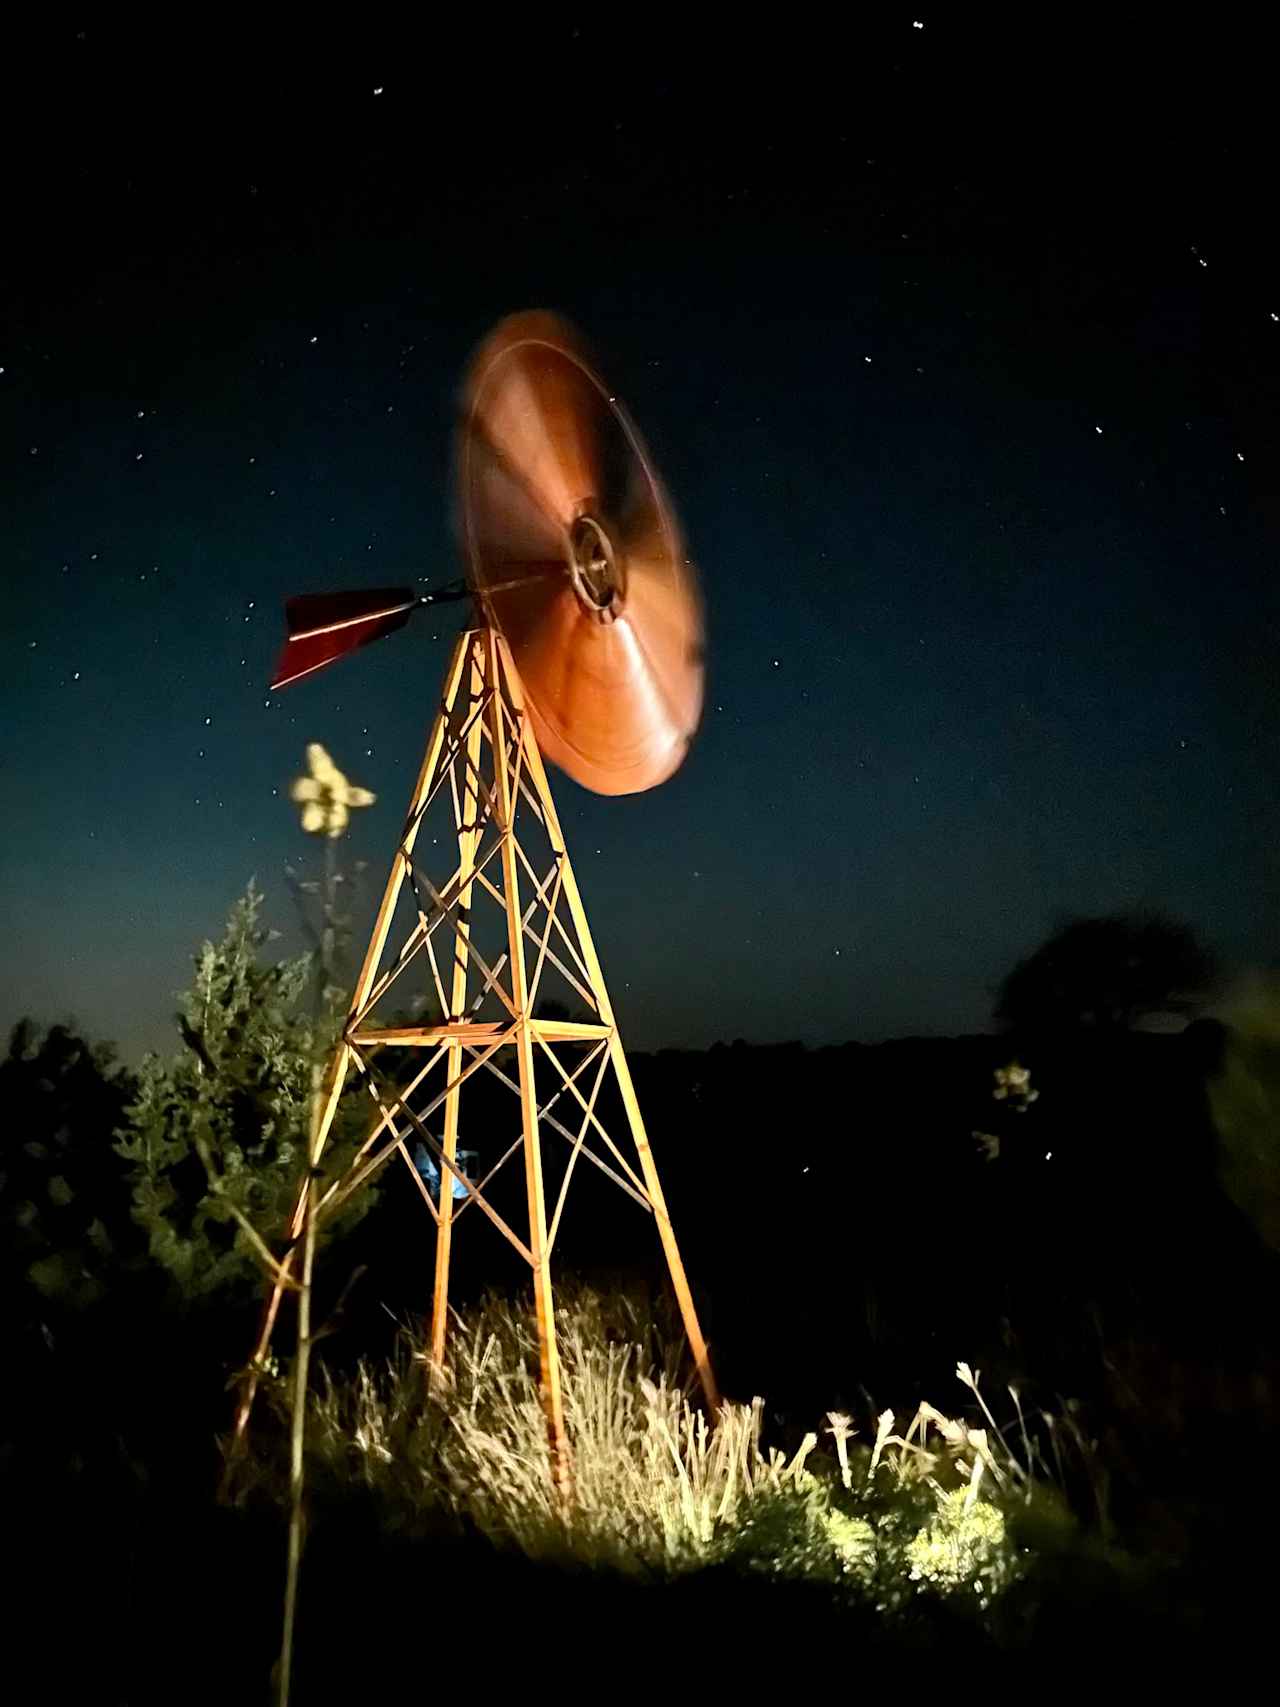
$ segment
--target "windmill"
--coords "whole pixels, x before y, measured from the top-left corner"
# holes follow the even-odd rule
[[[567,1488],[568,1465],[550,1263],[571,1183],[585,1160],[653,1216],[707,1404],[718,1407],[716,1384],[547,775],[548,761],[599,795],[633,794],[658,786],[680,766],[700,718],[703,686],[701,605],[673,512],[636,430],[569,327],[551,314],[525,313],[502,321],[477,352],[465,382],[456,474],[467,580],[424,596],[407,587],[297,597],[287,604],[288,633],[271,686],[278,689],[403,626],[418,609],[469,597],[475,617],[456,642],[344,1028],[315,1100],[310,1159],[236,1419],[242,1436],[286,1286],[300,1284],[299,1359],[303,1389],[315,1228],[381,1167],[401,1157],[437,1226],[429,1362],[443,1372],[454,1230],[469,1211],[484,1215],[532,1271],[546,1424],[559,1483]],[[518,1102],[518,1136],[484,1171],[465,1172],[458,1148],[468,1091],[486,1073]],[[370,1127],[346,1173],[320,1191],[316,1174],[340,1096],[353,1073],[371,1098]],[[504,1168],[522,1155],[525,1188],[519,1216],[499,1196]],[[387,1023],[388,1007],[418,981],[420,1024]],[[554,980],[585,1018],[550,1017],[546,993]],[[440,1176],[438,1195],[428,1191],[412,1156],[426,1150]],[[605,1128],[603,1088],[611,1077],[621,1131]],[[446,832],[431,841],[425,830],[432,808],[446,813]],[[548,1190],[547,1146],[555,1145],[559,1190]],[[485,940],[482,911],[497,935]]]

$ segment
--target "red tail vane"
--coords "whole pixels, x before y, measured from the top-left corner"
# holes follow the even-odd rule
[[[366,644],[403,626],[420,600],[411,588],[400,587],[297,596],[286,603],[288,638],[277,659],[270,687],[275,690],[314,672]]]

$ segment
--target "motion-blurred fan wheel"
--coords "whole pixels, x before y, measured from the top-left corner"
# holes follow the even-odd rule
[[[681,764],[700,719],[703,694],[703,631],[700,599],[673,512],[635,428],[593,368],[572,331],[552,314],[526,313],[501,322],[474,358],[465,386],[458,450],[460,523],[467,559],[467,583],[421,596],[410,586],[302,596],[287,603],[288,638],[277,662],[272,687],[296,681],[405,624],[420,606],[472,593],[483,621],[506,640],[543,755],[588,789],[607,795],[640,792],[663,782]]]
[[[518,315],[502,323],[479,350],[467,379],[458,459],[462,527],[471,584],[486,618],[508,643],[544,755],[584,786],[603,795],[639,792],[664,781],[680,765],[700,718],[703,690],[701,606],[670,505],[632,423],[596,373],[569,327],[549,314]]]

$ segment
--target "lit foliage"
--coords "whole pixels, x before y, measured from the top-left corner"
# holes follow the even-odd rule
[[[842,1571],[885,1613],[904,1612],[921,1592],[948,1596],[963,1589],[983,1613],[1023,1574],[1026,1561],[1009,1536],[1002,1504],[1020,1512],[1040,1493],[1034,1451],[1024,1430],[1024,1459],[1013,1452],[991,1416],[980,1391],[977,1374],[961,1362],[956,1377],[971,1390],[991,1428],[973,1427],[922,1402],[904,1433],[896,1433],[894,1412],[886,1410],[877,1420],[875,1441],[857,1454],[860,1475],[855,1479],[845,1451],[841,1456],[843,1494],[832,1487],[821,1527]],[[978,1497],[985,1483],[993,1497]]]
[[[826,1538],[844,1570],[860,1575],[873,1566],[876,1552],[876,1531],[865,1517],[853,1516],[836,1507],[829,1510],[825,1515]]]
[[[138,1092],[117,1135],[117,1149],[128,1165],[134,1217],[146,1233],[151,1253],[189,1299],[250,1287],[263,1269],[251,1230],[278,1255],[286,1239],[305,1160],[314,1064],[330,1047],[337,1023],[333,992],[325,991],[318,1022],[304,1010],[314,962],[311,955],[264,965],[259,956],[272,935],[259,924],[263,896],[252,884],[232,908],[220,943],[206,942],[195,959],[195,982],[182,998],[177,1023],[186,1048],[170,1061],[148,1054],[140,1071]],[[322,1171],[322,1185],[346,1167],[369,1115],[357,1092],[347,1091],[339,1105]],[[352,1225],[372,1204],[372,1188],[366,1187],[322,1232]]]
[[[972,1584],[979,1593],[1007,1574],[1005,1521],[1001,1512],[987,1501],[971,1500],[968,1489],[958,1488],[940,1496],[936,1514],[908,1543],[905,1554],[913,1580],[926,1580],[946,1592]]]
[[[398,1529],[443,1511],[497,1543],[533,1556],[663,1579],[718,1563],[780,1579],[803,1579],[853,1594],[888,1615],[908,1610],[920,1597],[957,1594],[983,1614],[1021,1573],[1025,1560],[1007,1532],[1003,1506],[1021,1509],[1040,1488],[1000,1438],[922,1406],[904,1435],[895,1434],[893,1413],[883,1413],[874,1445],[851,1454],[852,1419],[832,1415],[839,1464],[816,1456],[817,1434],[807,1434],[790,1457],[762,1443],[763,1402],[724,1404],[714,1424],[689,1405],[656,1336],[640,1321],[607,1319],[604,1301],[588,1291],[557,1312],[565,1413],[572,1458],[572,1505],[564,1518],[554,1490],[538,1383],[537,1347],[527,1314],[495,1300],[455,1335],[446,1391],[423,1407],[421,1352],[412,1341],[400,1361],[380,1374],[363,1366],[352,1381],[329,1382],[314,1401],[313,1448],[321,1478],[344,1488],[356,1479],[379,1496]],[[962,1364],[958,1372],[985,1410],[975,1376]],[[270,1388],[284,1408],[279,1381]]]
[[[1016,1060],[994,1070],[995,1083],[991,1094],[994,1100],[1005,1104],[1006,1109],[1017,1114],[1024,1114],[1031,1105],[1039,1099],[1039,1091],[1031,1086],[1030,1070]],[[1001,1135],[975,1130],[971,1134],[987,1162],[997,1161],[1001,1154],[1002,1144]]]
[[[1011,1108],[1018,1112],[1024,1112],[1039,1096],[1039,1091],[1031,1087],[1029,1070],[1015,1060],[1002,1068],[996,1068],[994,1076],[996,1082],[992,1092],[993,1099],[1000,1101],[1007,1100]]]
[[[495,1300],[456,1332],[447,1391],[434,1405],[422,1406],[422,1352],[410,1341],[409,1356],[380,1376],[363,1367],[351,1383],[330,1384],[316,1400],[315,1450],[330,1473],[345,1482],[356,1476],[381,1493],[396,1525],[441,1509],[495,1542],[541,1560],[555,1559],[644,1576],[675,1576],[723,1556],[738,1546],[747,1520],[784,1503],[787,1528],[807,1521],[803,1507],[786,1501],[815,1483],[803,1470],[814,1436],[789,1460],[761,1448],[762,1405],[726,1405],[714,1426],[684,1396],[670,1360],[661,1358],[644,1323],[609,1320],[610,1304],[587,1292],[573,1307],[557,1311],[566,1427],[572,1449],[574,1502],[570,1521],[564,1522],[551,1471],[545,1420],[539,1390],[537,1343],[527,1314]]]

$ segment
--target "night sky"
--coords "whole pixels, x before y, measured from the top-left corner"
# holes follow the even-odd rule
[[[73,26],[8,43],[0,326],[0,504],[6,601],[0,666],[2,1020],[69,1016],[127,1054],[167,1042],[192,952],[255,873],[287,947],[296,941],[283,863],[318,858],[285,795],[312,739],[379,797],[345,844],[380,876],[390,857],[461,607],[449,608],[277,697],[265,691],[291,593],[456,577],[450,465],[459,377],[477,340],[505,312],[552,307],[580,324],[651,443],[702,572],[709,618],[708,710],[687,764],[657,792],[609,801],[554,783],[624,1034],[637,1047],[983,1030],[999,978],[1064,916],[1154,904],[1189,922],[1236,968],[1277,959],[1277,487],[1280,284],[1271,258],[1277,161],[1266,40],[1150,29],[1128,40],[1063,11],[1061,27],[967,22],[889,8],[845,34],[756,35],[744,12],[718,34],[656,19],[504,24],[497,9],[383,39]]]

